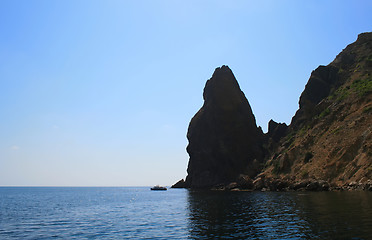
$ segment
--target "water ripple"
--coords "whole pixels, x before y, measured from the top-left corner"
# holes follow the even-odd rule
[[[0,188],[0,239],[164,239],[211,239],[215,238],[234,239],[372,239],[372,193],[367,192],[319,193],[221,192],[203,192],[178,189],[161,192],[153,192],[146,188]]]

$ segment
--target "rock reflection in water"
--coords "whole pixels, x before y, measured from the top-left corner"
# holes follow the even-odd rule
[[[272,192],[216,192],[194,191],[190,190],[188,194],[189,226],[191,238],[196,239],[230,238],[241,239],[346,239],[354,238],[359,239],[367,239],[372,236],[372,194],[368,192],[343,192],[339,193],[329,192],[312,193],[308,192],[301,193],[295,192],[282,193]]]

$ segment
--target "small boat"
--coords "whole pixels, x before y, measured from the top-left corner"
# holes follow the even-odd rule
[[[162,186],[157,185],[153,187],[152,186],[151,190],[167,190],[167,188],[166,187],[162,187]]]

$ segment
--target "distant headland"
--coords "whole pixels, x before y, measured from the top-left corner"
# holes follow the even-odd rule
[[[254,114],[231,69],[227,66],[217,67],[212,76],[206,83],[203,94],[204,104],[190,121],[187,136],[189,142],[187,149],[189,160],[186,179],[173,184],[173,188],[211,189],[217,190],[278,191],[303,190],[317,191],[332,190],[372,190],[372,44],[372,32],[360,34],[355,42],[349,45],[327,66],[320,66],[313,71],[299,99],[299,108],[289,125],[271,120],[268,124],[268,130],[266,134],[257,126]]]

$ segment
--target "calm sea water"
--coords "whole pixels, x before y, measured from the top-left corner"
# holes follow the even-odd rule
[[[167,191],[151,191],[147,188],[90,188],[8,187],[0,187],[0,239],[212,239],[216,238],[231,239],[372,239],[372,192],[289,192],[285,193],[269,192],[210,192],[190,191],[182,189],[171,189]]]

